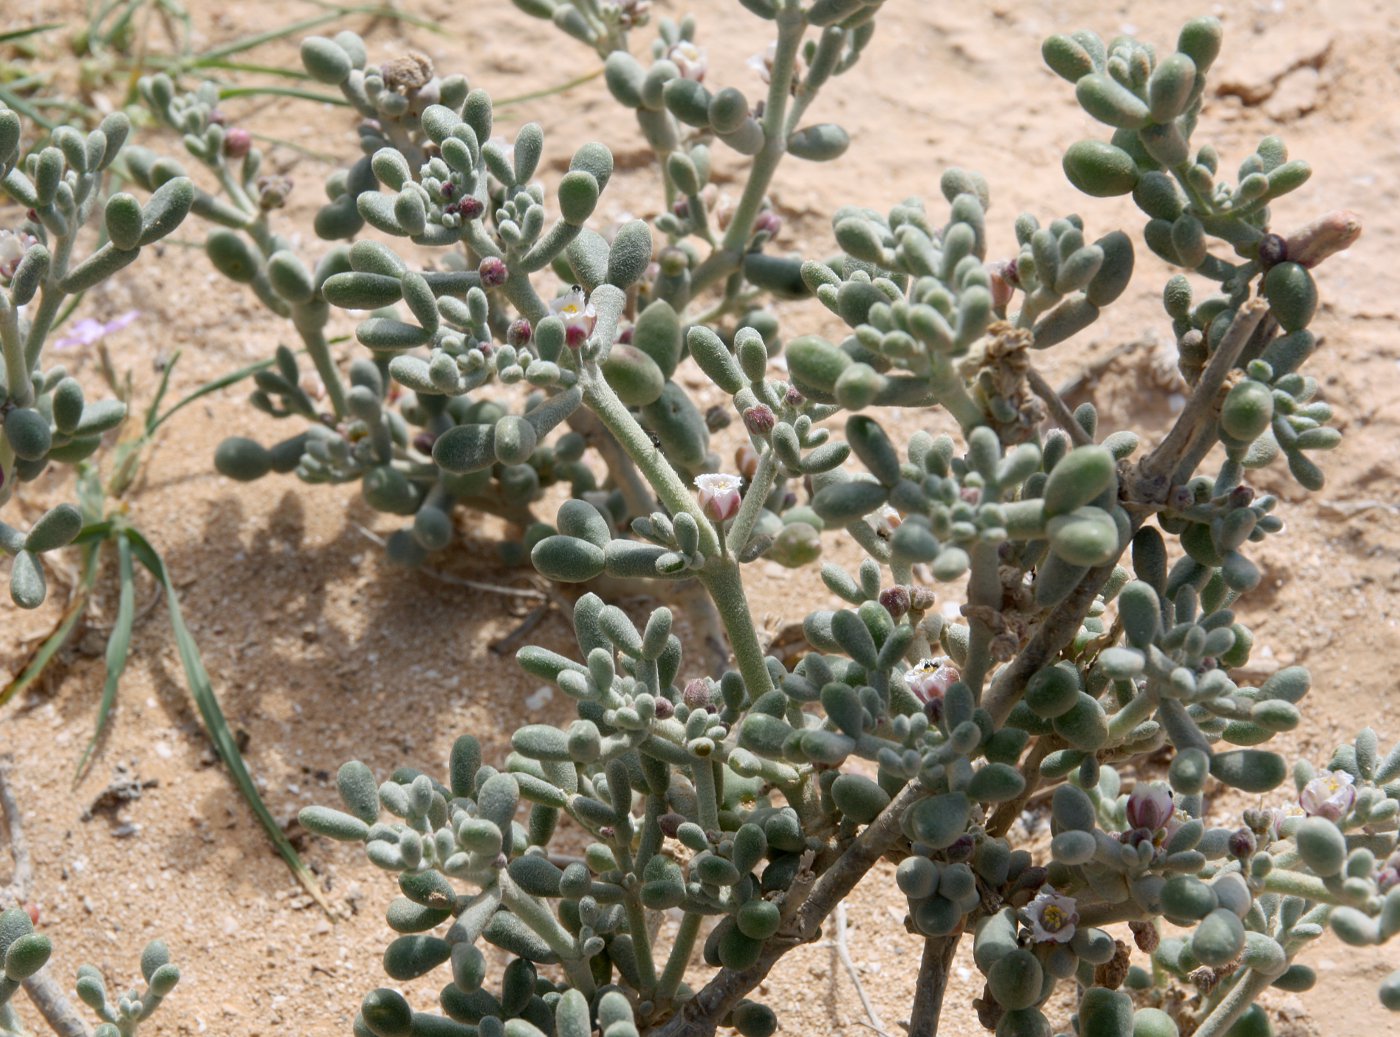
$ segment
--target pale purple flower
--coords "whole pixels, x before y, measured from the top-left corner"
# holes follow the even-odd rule
[[[1352,775],[1344,770],[1323,772],[1308,782],[1300,793],[1299,802],[1304,811],[1310,816],[1320,816],[1336,822],[1349,813],[1356,799],[1356,792]]]
[[[689,40],[680,40],[668,50],[666,57],[676,65],[683,78],[702,82],[708,67],[708,60],[705,50]]]
[[[1050,885],[1045,885],[1024,910],[1024,918],[1031,930],[1031,937],[1034,942],[1067,943],[1073,936],[1079,920],[1076,899],[1060,894]]]
[[[917,698],[924,703],[942,699],[950,687],[960,679],[960,671],[945,657],[924,659],[904,673],[905,683]]]
[[[1175,810],[1171,790],[1161,782],[1138,783],[1128,798],[1125,809],[1128,824],[1135,829],[1145,829],[1154,833],[1166,827]]]
[[[91,346],[106,336],[126,328],[140,317],[140,312],[133,310],[120,315],[110,321],[104,322],[91,318],[85,318],[74,324],[68,332],[53,342],[54,349],[62,349]]]
[[[579,349],[592,333],[596,322],[596,312],[592,304],[588,302],[586,294],[581,286],[575,284],[569,292],[555,299],[550,305],[550,312],[564,322],[566,333],[566,343],[570,349]]]
[[[732,518],[738,513],[742,500],[740,490],[743,482],[739,476],[725,473],[707,473],[696,477],[694,481],[698,491],[699,504],[707,517],[716,522],[723,522]]]

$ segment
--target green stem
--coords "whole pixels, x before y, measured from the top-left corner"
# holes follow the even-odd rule
[[[1195,1037],[1222,1037],[1257,998],[1271,984],[1272,978],[1252,969],[1245,969],[1238,977],[1230,992],[1211,1012],[1195,1031]]]
[[[765,134],[764,145],[754,158],[746,185],[720,247],[695,269],[692,279],[692,294],[697,295],[705,288],[737,268],[774,174],[786,151],[785,124],[796,60],[807,24],[801,9],[795,4],[785,4],[776,17],[778,35],[762,126]]]
[[[748,701],[752,702],[773,688],[772,679],[765,662],[765,651],[759,641],[746,598],[738,565],[732,561],[724,560],[706,566],[699,575],[716,606],[728,637],[735,660],[748,692]]]
[[[657,986],[656,997],[659,1002],[667,1002],[674,997],[688,965],[696,942],[703,916],[696,912],[688,912],[683,915],[664,969]]]
[[[624,896],[624,904],[628,920],[628,926],[633,936],[633,948],[641,983],[638,993],[642,1000],[652,1000],[656,995],[657,979],[651,944],[648,935],[644,911],[640,899],[639,886],[634,884]]]
[[[30,368],[37,366],[42,347],[66,293],[58,288],[58,283],[67,273],[73,245],[72,236],[65,236],[57,240],[50,267],[50,273],[41,290],[39,306],[30,324],[26,339],[26,360]]]
[[[980,542],[973,549],[968,589],[970,605],[1000,610],[1002,603],[1002,591],[998,573],[999,561],[997,545]],[[969,618],[969,643],[967,653],[967,663],[962,672],[962,678],[980,701],[987,670],[991,662],[990,647],[994,632],[985,620],[974,616]]]
[[[736,560],[739,553],[743,551],[750,539],[764,504],[772,489],[777,470],[777,459],[771,448],[762,455],[737,515],[729,531],[729,540]]]
[[[320,326],[299,327],[303,342],[310,357],[325,388],[336,418],[343,418],[348,411],[344,388],[339,371],[330,352],[330,347]]]
[[[0,293],[0,345],[4,358],[6,391],[18,406],[27,406],[33,399],[33,389],[19,327],[17,310],[12,306],[7,295]]]
[[[689,513],[695,520],[699,528],[701,552],[711,557],[719,556],[719,543],[712,523],[700,508],[693,494],[604,379],[596,364],[588,363],[580,372],[580,382],[585,402],[636,465],[671,514]]]
[[[718,797],[712,762],[709,757],[695,759],[691,768],[696,793],[699,823],[706,832],[719,832]]]
[[[955,418],[964,434],[987,423],[987,419],[981,409],[967,392],[966,385],[949,358],[941,355],[930,355],[931,370],[928,382],[930,390],[939,404]]]
[[[498,878],[502,900],[520,920],[543,939],[558,957],[571,982],[586,996],[592,997],[596,990],[590,969],[580,957],[574,940],[550,911],[533,896],[521,890],[502,870]]]

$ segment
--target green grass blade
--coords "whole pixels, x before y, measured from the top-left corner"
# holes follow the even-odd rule
[[[324,897],[315,878],[306,867],[265,805],[247,770],[202,663],[198,648],[183,619],[175,589],[160,556],[143,536],[135,530],[126,530],[136,556],[160,581],[165,590],[173,633],[188,685],[212,742],[234,779],[237,786],[290,870],[329,916],[332,910]]]
[[[148,438],[154,429],[159,408],[168,390],[170,379],[176,364],[181,355],[181,351],[177,350],[165,364],[161,379],[154,395],[148,407],[144,423],[144,437]]]
[[[51,22],[20,29],[10,30],[0,33],[0,44],[12,43],[21,39],[51,31],[58,28],[62,28],[64,23],[58,22]]]
[[[329,3],[324,0],[309,0],[315,6],[333,8],[340,12],[338,16],[363,15],[403,23],[443,36],[450,35],[449,31],[444,29],[440,21],[413,15],[388,5],[345,5]]]
[[[343,97],[296,88],[268,86],[235,86],[219,88],[219,98],[223,100],[241,97],[276,96],[295,98],[345,107],[350,105]]]
[[[196,61],[222,58],[251,49],[266,43],[275,41],[294,34],[323,26],[343,17],[343,11],[337,10],[326,14],[305,18],[280,28],[246,36],[211,49],[194,56]]]
[[[41,114],[35,106],[8,89],[0,86],[0,102],[20,113],[32,121],[50,131],[56,127],[57,123]]]
[[[276,360],[269,358],[225,375],[205,384],[181,399],[152,423],[148,415],[146,435],[149,438],[166,421],[183,408],[204,396],[234,384],[272,366]]]
[[[58,624],[34,651],[16,676],[0,690],[0,709],[16,695],[25,691],[41,677],[50,663],[64,645],[86,610],[99,569],[100,543],[85,544],[83,570],[78,587]]]
[[[198,59],[187,63],[179,62],[181,72],[207,69],[278,76],[301,81],[312,81],[312,76],[300,70],[252,63],[229,61],[221,59]]]
[[[499,108],[562,94],[576,87],[584,84],[603,75],[604,71],[603,66],[552,87],[549,87],[519,95],[504,98],[498,101],[493,101],[493,107]]]
[[[94,732],[77,766],[74,779],[75,785],[84,774],[105,731],[121,678],[128,662],[135,611],[135,589],[131,545],[124,535],[115,536],[120,586],[117,614],[114,625],[108,640],[106,656],[106,676],[102,696],[99,704]]]

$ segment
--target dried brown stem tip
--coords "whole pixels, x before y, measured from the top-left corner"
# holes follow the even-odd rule
[[[1286,238],[1286,258],[1306,268],[1315,267],[1331,255],[1350,248],[1361,235],[1362,225],[1360,216],[1351,210],[1337,210],[1318,218]]]

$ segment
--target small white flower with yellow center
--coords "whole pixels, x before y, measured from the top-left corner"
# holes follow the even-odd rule
[[[561,319],[565,326],[567,347],[576,350],[581,348],[591,334],[596,323],[596,312],[581,286],[573,285],[570,291],[555,299],[550,305],[550,312]]]
[[[668,50],[666,57],[676,65],[682,77],[696,81],[702,81],[708,68],[708,60],[705,50],[689,40],[680,40]]]

